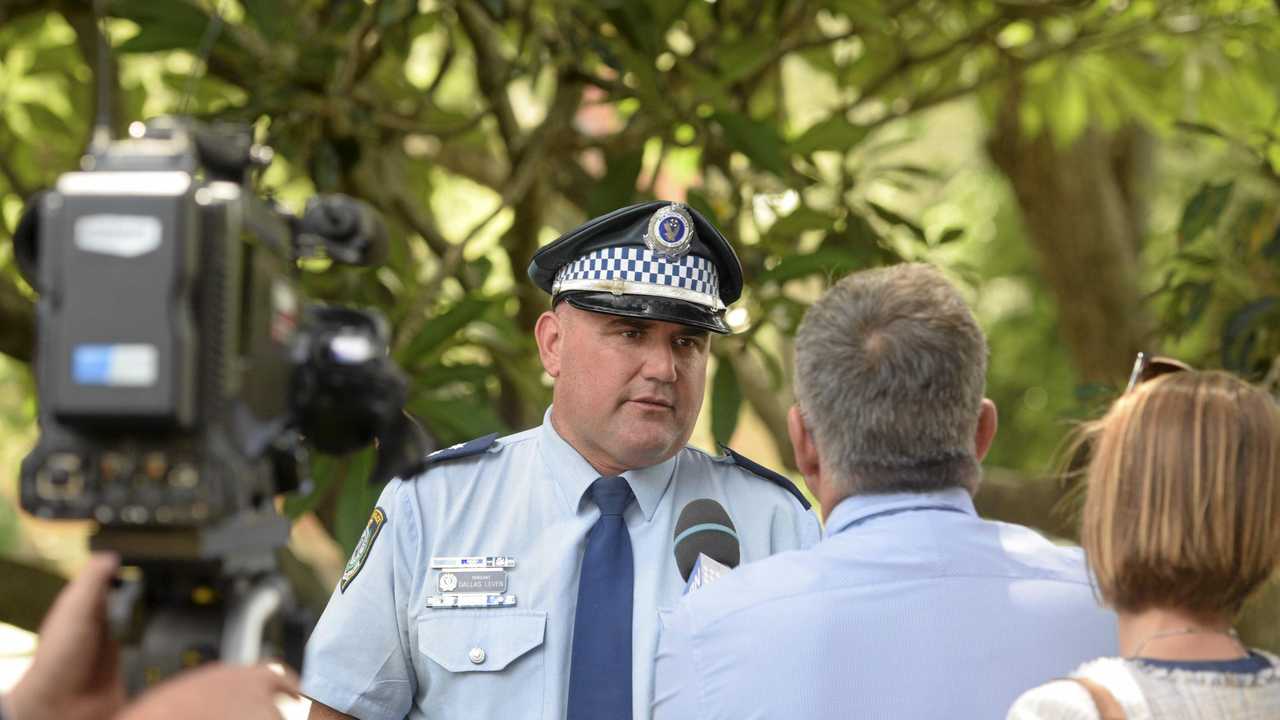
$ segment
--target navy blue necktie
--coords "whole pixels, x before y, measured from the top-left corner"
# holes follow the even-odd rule
[[[588,534],[582,564],[573,636],[567,720],[629,720],[632,716],[632,625],[634,572],[632,546],[623,513],[634,497],[626,480],[620,477],[600,477],[587,492],[602,514]]]

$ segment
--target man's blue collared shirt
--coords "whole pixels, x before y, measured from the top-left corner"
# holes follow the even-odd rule
[[[812,549],[783,553],[743,567],[686,597],[672,613],[664,613],[655,672],[654,720],[834,717],[833,712],[865,720],[1000,719],[1022,691],[1069,673],[1084,660],[1116,654],[1115,616],[1097,606],[1080,549],[1058,547],[1025,527],[979,519],[967,491],[955,489],[940,492],[855,496],[842,501],[829,516],[824,540]]]
[[[414,480],[389,482],[377,503],[387,518],[370,544],[364,564],[344,589],[336,589],[308,644],[302,687],[305,694],[333,708],[361,718],[496,718],[560,720],[565,714],[579,571],[587,534],[600,512],[584,494],[599,474],[552,428],[549,411],[541,427],[503,438],[481,453],[436,464]],[[673,557],[673,530],[680,511],[693,499],[712,498],[723,504],[737,526],[744,563],[781,551],[811,546],[819,540],[818,519],[782,488],[724,460],[687,447],[660,465],[623,473],[636,498],[624,515],[634,552],[633,717],[648,718],[660,609],[673,607],[685,587]],[[506,592],[517,597],[515,606],[486,608],[428,608],[428,597],[441,594],[441,570],[431,568],[433,557],[510,556],[516,563],[506,574]]]

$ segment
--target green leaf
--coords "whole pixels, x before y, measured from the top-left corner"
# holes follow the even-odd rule
[[[1220,185],[1203,184],[1183,209],[1178,231],[1180,245],[1184,245],[1192,242],[1207,229],[1215,225],[1224,210],[1231,195],[1234,182],[1229,181]]]
[[[413,373],[423,387],[438,388],[450,383],[482,384],[494,376],[494,370],[491,366],[474,363],[462,363],[458,364],[434,364]]]
[[[836,277],[865,265],[865,259],[852,250],[827,247],[808,254],[787,256],[772,268],[760,274],[756,280],[760,283],[772,282],[781,283],[818,273]]]
[[[30,77],[49,72],[57,72],[61,73],[72,72],[83,66],[84,62],[77,48],[74,44],[41,47],[34,50],[34,59],[32,65],[27,69],[25,74]]]
[[[279,0],[242,0],[248,23],[257,29],[268,42],[274,43],[283,39],[287,39],[292,28],[291,21],[291,13],[296,10],[291,7],[292,3],[284,3]]]
[[[686,201],[689,206],[696,210],[710,220],[719,227],[723,225],[723,219],[719,218],[714,206],[708,197],[701,190],[691,189],[686,193]]]
[[[131,20],[139,25],[141,32],[116,48],[118,52],[131,53],[150,52],[179,49],[194,50],[200,46],[202,37],[210,25],[211,19],[205,12],[187,0],[169,0],[165,3],[152,0],[114,0],[108,5],[111,15]]]
[[[1094,406],[1100,402],[1107,401],[1113,398],[1116,392],[1116,388],[1104,383],[1095,382],[1076,385],[1074,392],[1075,398],[1078,403],[1085,406]]]
[[[1277,225],[1272,237],[1262,249],[1261,253],[1263,257],[1268,258],[1280,259],[1280,225]]]
[[[407,408],[412,414],[421,419],[432,434],[438,438],[442,444],[466,441],[493,432],[505,432],[509,430],[485,397],[473,395],[456,398],[447,398],[431,393],[422,393],[411,399]]]
[[[750,346],[754,349],[769,373],[771,387],[775,389],[782,387],[785,379],[784,370],[777,354],[764,346],[759,340],[759,334],[754,334],[749,338]]]
[[[0,555],[7,556],[19,548],[21,538],[21,529],[17,515],[7,498],[0,498]]]
[[[883,220],[894,225],[906,228],[918,239],[923,241],[927,239],[923,229],[916,223],[893,211],[877,203],[868,201],[868,204],[875,213]]]
[[[414,361],[431,353],[460,330],[483,315],[494,303],[494,299],[480,296],[470,295],[465,297],[442,314],[428,321],[423,328],[402,353],[399,359],[404,365],[413,365]]]
[[[940,177],[938,172],[929,168],[907,163],[882,166],[877,168],[880,172],[887,173],[894,173],[930,180],[936,180]]]
[[[23,102],[22,107],[27,113],[33,125],[33,129],[36,134],[46,137],[50,135],[67,136],[72,133],[66,120],[57,114],[44,104],[35,102]]]
[[[286,496],[284,502],[284,515],[292,520],[304,514],[313,510],[328,493],[337,476],[332,458],[314,453],[311,457],[310,477],[311,481],[309,491],[305,492],[292,493]]]
[[[629,1],[605,0],[599,4],[607,16],[623,37],[627,38],[633,46],[640,48],[652,67],[652,58],[656,56],[663,41],[665,28],[659,28],[649,3]]]
[[[335,481],[340,483],[334,528],[335,538],[348,555],[352,552],[367,523],[370,514],[382,487],[369,485],[369,477],[374,465],[375,450],[370,447],[337,459],[335,467]]]
[[[717,443],[727,445],[731,439],[736,428],[743,398],[732,363],[727,358],[720,358],[712,385],[711,406],[712,415],[711,426],[713,437]]]
[[[768,232],[770,239],[779,241],[788,247],[793,247],[796,239],[804,232],[812,230],[830,230],[835,219],[826,213],[801,205],[788,215],[777,220]]]
[[[377,23],[379,27],[385,28],[405,22],[416,10],[416,0],[385,0],[377,7]],[[494,14],[498,17],[502,17],[503,13],[500,11]]]
[[[889,14],[891,4],[880,0],[829,0],[828,5],[834,10],[845,13],[856,25],[881,33],[896,31],[894,21]]]
[[[1222,336],[1222,364],[1225,369],[1240,373],[1246,373],[1250,370],[1249,361],[1257,340],[1257,330],[1275,321],[1270,316],[1273,310],[1280,308],[1280,296],[1267,296],[1261,299],[1251,302],[1236,310],[1225,323]]]
[[[870,132],[868,128],[851,123],[840,113],[828,118],[812,126],[791,142],[790,148],[793,153],[807,155],[816,151],[831,150],[846,152],[861,143]]]
[[[725,44],[717,48],[716,59],[720,71],[715,73],[723,85],[730,85],[756,72],[772,59],[770,51],[777,40],[767,34],[762,36],[752,36],[743,40]]]
[[[1174,127],[1181,130],[1206,135],[1220,139],[1228,139],[1227,135],[1217,128],[1201,123],[1186,121],[1175,121]]]
[[[1197,323],[1207,308],[1212,295],[1213,282],[1186,282],[1178,285],[1173,291],[1176,304],[1183,314],[1178,327],[1184,331]]]
[[[608,157],[605,177],[589,189],[587,195],[587,209],[590,216],[599,216],[617,208],[632,204],[635,200],[637,179],[641,170],[644,153],[643,144],[633,149],[613,156]]]
[[[957,240],[965,235],[965,229],[961,227],[950,227],[943,231],[936,241],[937,246]]]
[[[718,111],[712,114],[712,119],[721,126],[729,145],[746,156],[758,167],[779,176],[788,174],[784,143],[773,125],[753,120],[741,114],[727,111]]]
[[[653,11],[657,27],[665,30],[678,18],[684,14],[686,7],[690,0],[649,0],[649,4]]]

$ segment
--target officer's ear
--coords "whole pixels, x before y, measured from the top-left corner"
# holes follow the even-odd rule
[[[560,373],[562,351],[564,335],[564,319],[554,309],[542,312],[536,323],[534,335],[537,343],[541,362],[546,372],[553,378],[557,378]]]

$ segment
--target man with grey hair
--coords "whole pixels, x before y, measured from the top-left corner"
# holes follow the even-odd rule
[[[1058,547],[1027,528],[978,518],[971,498],[980,483],[979,465],[996,433],[996,406],[984,396],[986,339],[959,294],[936,269],[920,263],[854,273],[836,284],[809,310],[798,332],[795,357],[797,403],[790,411],[788,425],[798,467],[823,510],[825,534],[819,545],[750,563],[684,598],[663,620],[655,671],[654,720],[826,717],[839,710],[863,718],[1000,718],[1024,689],[1069,673],[1082,661],[1115,651],[1114,617],[1096,605],[1080,550]]]

